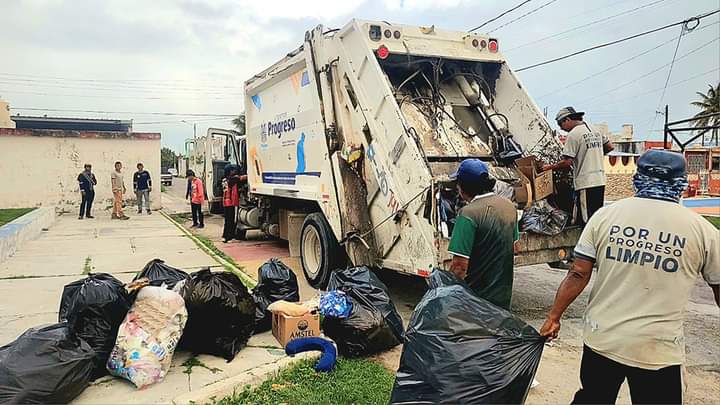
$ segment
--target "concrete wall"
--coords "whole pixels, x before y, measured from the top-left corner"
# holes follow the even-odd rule
[[[86,162],[92,164],[97,180],[95,203],[93,207],[94,215],[102,215],[104,210],[110,207],[112,199],[110,176],[115,161],[123,162],[127,192],[124,196],[128,203],[136,200],[132,190],[132,175],[136,170],[136,162],[142,162],[151,175],[154,186],[150,196],[153,210],[161,208],[160,161],[160,133],[135,133],[45,130],[0,129],[0,173],[3,179],[3,185],[0,189],[0,208],[47,206],[55,206],[65,210],[74,211],[78,208],[81,197],[77,177]]]
[[[54,221],[56,217],[55,207],[42,207],[26,214],[0,227],[0,263],[4,261],[15,253],[20,246],[25,242],[36,238],[42,233],[43,229],[47,229]]]
[[[607,179],[605,191],[605,201],[616,201],[625,198],[632,197],[634,193],[632,182],[633,175],[628,173],[607,173],[606,175]]]
[[[10,119],[10,113],[9,104],[5,101],[0,99],[0,128],[15,128],[15,122]]]

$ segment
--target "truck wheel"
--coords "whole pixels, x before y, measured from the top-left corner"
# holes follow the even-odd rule
[[[222,203],[223,202],[219,202],[215,201],[210,203],[209,211],[213,214],[222,214],[224,213],[224,209]]]
[[[302,267],[307,280],[310,285],[315,288],[321,289],[326,288],[331,272],[345,265],[346,261],[346,255],[344,249],[340,246],[322,213],[311,213],[305,219],[302,228],[300,238],[300,252]]]

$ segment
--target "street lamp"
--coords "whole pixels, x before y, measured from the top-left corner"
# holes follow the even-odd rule
[[[191,123],[185,120],[181,120],[181,122],[188,124],[193,126],[193,139],[196,139],[196,123]]]

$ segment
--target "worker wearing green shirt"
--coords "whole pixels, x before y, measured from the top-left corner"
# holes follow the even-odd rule
[[[450,269],[457,277],[464,280],[480,297],[506,309],[510,308],[513,280],[514,242],[518,239],[517,216],[516,210],[511,201],[493,193],[495,181],[489,174],[487,165],[479,159],[466,159],[460,165],[457,171],[451,177],[456,179],[460,195],[468,204],[461,209],[457,216],[448,250],[452,257]]]

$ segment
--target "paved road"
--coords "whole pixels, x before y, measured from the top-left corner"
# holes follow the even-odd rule
[[[720,403],[720,329],[718,325],[718,310],[714,302],[711,290],[699,280],[687,308],[685,325],[688,357],[685,379],[687,385],[686,403]],[[545,404],[568,403],[579,386],[578,373],[582,349],[581,320],[588,297],[590,285],[569,309],[565,317],[560,338],[551,346],[546,346],[537,376],[540,385],[531,390],[527,400],[528,404]],[[217,246],[245,267],[245,272],[252,277],[256,277],[257,268],[270,257],[279,257],[295,271],[301,283],[301,295],[304,300],[318,293],[306,284],[298,258],[288,256],[287,243],[269,239],[258,233],[248,233],[248,241],[225,243],[221,242],[222,219],[219,215],[206,218],[206,228],[197,232],[213,240]],[[515,272],[512,311],[532,325],[539,329],[552,303],[556,289],[565,275],[565,271],[552,269],[545,265],[518,267]],[[424,293],[426,286],[423,279],[387,272],[379,272],[380,276],[388,286],[392,297],[400,313],[407,322],[416,304]],[[400,347],[378,357],[389,369],[396,369],[399,361]],[[623,387],[618,403],[629,403],[628,387]],[[175,186],[168,192],[177,194],[185,191]]]

